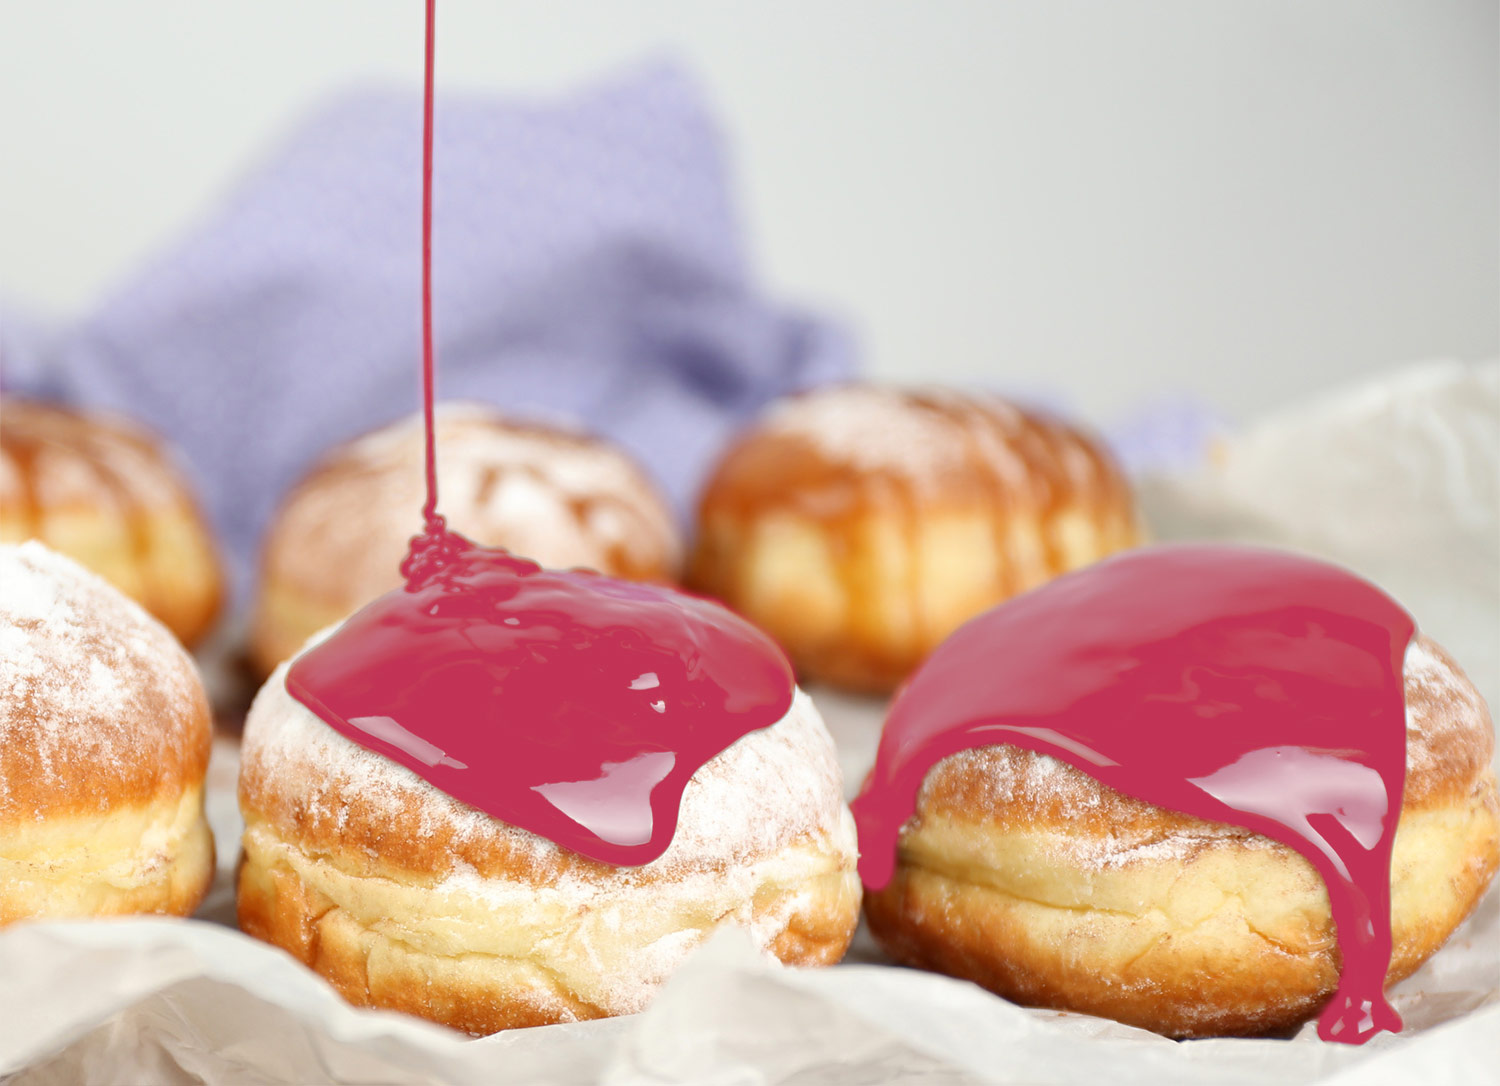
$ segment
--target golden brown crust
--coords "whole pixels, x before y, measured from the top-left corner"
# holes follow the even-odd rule
[[[586,566],[627,580],[675,581],[682,559],[674,518],[656,487],[622,449],[590,436],[512,419],[478,405],[444,404],[437,417],[439,484],[443,512],[451,528],[482,544],[508,547],[550,566]],[[423,434],[419,420],[408,419],[334,448],[291,490],[274,517],[263,549],[261,587],[250,634],[251,661],[262,676],[294,653],[310,636],[399,584],[399,566],[411,536],[420,528],[418,512],[424,499]]]
[[[831,740],[806,695],[798,693],[785,720],[750,734],[697,771],[684,792],[676,834],[666,853],[648,865],[626,869],[592,861],[458,802],[406,769],[343,738],[286,693],[284,664],[261,690],[247,720],[241,763],[240,800],[246,823],[239,895],[242,928],[292,952],[329,978],[352,1002],[398,1008],[474,1032],[638,1011],[691,948],[724,923],[748,927],[759,943],[786,961],[809,965],[840,958],[858,920],[859,897],[854,836]]]
[[[223,592],[222,577],[210,534],[186,483],[157,442],[141,428],[118,418],[51,406],[7,396],[0,414],[0,542],[38,539],[100,574],[166,624],[184,644],[193,645],[207,633],[218,613]]]
[[[212,873],[212,842],[203,819],[202,788],[212,741],[208,701],[189,656],[165,628],[107,583],[75,563],[34,541],[0,549],[0,750],[0,921],[31,915],[87,915],[136,911],[192,911]]]
[[[988,396],[850,385],[821,389],[783,402],[732,446],[709,479],[700,505],[698,539],[690,574],[694,587],[723,599],[779,638],[803,674],[853,688],[888,691],[964,620],[1004,599],[1139,540],[1129,485],[1104,448],[1081,429]]]
[[[600,1018],[640,1010],[681,954],[673,953],[666,964],[648,954],[644,970],[629,947],[610,946],[581,920],[591,911],[617,908],[610,901],[593,900],[560,928],[517,912],[480,908],[444,893],[440,879],[417,883],[421,898],[376,897],[374,903],[334,879],[354,904],[325,894],[292,865],[252,843],[264,839],[252,831],[238,874],[238,921],[242,931],[284,949],[322,975],[352,1004],[402,1011],[478,1035],[509,1029]],[[764,933],[765,948],[787,965],[810,966],[836,964],[848,947],[858,916],[859,889],[849,872],[835,865],[787,885],[764,881],[733,907],[734,921]],[[720,901],[705,910],[661,908],[672,928],[665,936],[684,952],[727,918]],[[453,932],[473,932],[464,914],[482,912],[484,922],[524,932],[513,947],[474,946],[448,941]],[[381,864],[381,874],[364,876],[373,887],[411,886],[411,872]],[[386,921],[384,913],[411,915],[414,900],[430,925],[412,933]],[[548,954],[537,948],[540,942],[588,944],[575,956]],[[816,855],[826,846],[806,839],[786,851]],[[549,883],[517,882],[521,894],[540,894]],[[290,851],[307,861],[299,846],[278,840],[280,854]],[[638,902],[617,911],[639,923]],[[608,981],[603,974],[618,967],[624,983]],[[661,886],[662,898],[677,899],[669,885]],[[342,858],[323,860],[341,871]],[[631,936],[619,932],[614,940],[629,944]],[[661,925],[662,915],[645,920],[646,925]]]
[[[175,799],[204,780],[211,746],[211,715],[206,695],[190,657],[164,627],[98,577],[37,542],[0,546],[0,650],[0,825],[54,816],[97,816],[116,809]]]
[[[897,960],[971,979],[1017,1002],[1104,1015],[1174,1036],[1249,1034],[1285,1029],[1314,1015],[1337,983],[1338,951],[1325,888],[1314,870],[1297,852],[1240,828],[1166,811],[1110,789],[1070,766],[1008,745],[970,750],[938,764],[925,782],[916,816],[904,830],[896,877],[883,891],[866,895],[865,910],[875,937]],[[1500,814],[1492,770],[1493,730],[1484,703],[1444,651],[1420,635],[1407,654],[1408,772],[1392,867],[1393,982],[1408,975],[1437,950],[1479,900],[1500,865]]]

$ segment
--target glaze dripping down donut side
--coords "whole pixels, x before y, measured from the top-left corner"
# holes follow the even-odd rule
[[[557,571],[445,531],[417,538],[405,567],[408,585],[377,599],[293,662],[285,680],[289,693],[346,738],[404,765],[450,796],[589,858],[624,867],[645,864],[661,856],[672,840],[683,790],[694,772],[747,733],[775,725],[791,706],[794,684],[790,665],[770,639],[716,603],[667,588],[621,581],[587,571]]]
[[[897,841],[929,769],[958,751],[1003,743],[1053,755],[1125,794],[1196,817],[1242,826],[1301,852],[1327,885],[1343,963],[1338,989],[1319,1020],[1324,1039],[1358,1043],[1401,1022],[1382,994],[1390,956],[1390,858],[1405,774],[1404,654],[1415,629],[1409,614],[1377,588],[1335,566],[1284,552],[1222,545],[1179,545],[1134,550],[1056,580],[974,619],[943,644],[898,696],[890,713],[871,776],[853,806],[860,834],[862,878],[873,890],[885,886],[894,871]]]

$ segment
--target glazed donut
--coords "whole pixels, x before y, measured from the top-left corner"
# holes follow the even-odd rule
[[[596,438],[506,418],[479,404],[440,405],[437,415],[439,489],[449,527],[480,543],[503,547],[552,567],[582,566],[630,580],[669,581],[678,577],[682,549],[672,514],[652,483],[625,452]],[[291,491],[274,518],[263,549],[260,591],[250,631],[250,657],[260,676],[297,651],[310,636],[401,583],[398,569],[410,538],[422,526],[414,514],[424,498],[424,433],[419,415],[336,448]]]
[[[1326,889],[1315,869],[1296,851],[1246,830],[1170,812],[1114,791],[1059,760],[1008,745],[965,750],[935,765],[923,784],[915,815],[902,831],[896,875],[883,890],[865,896],[866,917],[876,939],[897,961],[966,978],[1016,1002],[1105,1016],[1174,1037],[1262,1034],[1289,1028],[1313,1016],[1334,990],[1341,967]],[[1500,824],[1492,762],[1493,730],[1485,703],[1455,663],[1433,641],[1418,635],[1406,654],[1407,774],[1391,869],[1393,953],[1387,982],[1404,979],[1436,951],[1477,903],[1500,863]]]
[[[858,384],[829,387],[782,401],[733,445],[711,476],[702,495],[690,581],[696,589],[723,600],[777,638],[804,677],[871,691],[889,691],[963,621],[1009,597],[1138,541],[1136,521],[1127,482],[1101,445],[1078,429],[990,396],[939,390],[913,391]]]
[[[38,539],[98,573],[157,617],[186,645],[193,646],[206,634],[218,612],[222,593],[222,575],[210,535],[184,481],[155,439],[137,426],[117,418],[40,404],[6,395],[0,411],[0,542]]]
[[[0,544],[0,849],[0,927],[27,918],[89,917],[131,913],[191,914],[203,897],[214,872],[214,844],[203,813],[203,786],[212,738],[208,702],[191,660],[167,629],[103,580],[33,540],[20,545]]]
[[[858,921],[859,897],[854,833],[831,740],[812,702],[800,691],[780,723],[748,734],[701,768],[687,784],[675,837],[664,855],[641,867],[616,867],[590,860],[456,801],[399,764],[363,749],[330,728],[286,691],[284,663],[261,690],[249,714],[244,737],[239,801],[247,823],[237,893],[241,929],[285,949],[324,976],[352,1003],[405,1011],[473,1033],[638,1012],[690,950],[720,926],[743,925],[758,944],[789,964],[824,964],[840,959]]]

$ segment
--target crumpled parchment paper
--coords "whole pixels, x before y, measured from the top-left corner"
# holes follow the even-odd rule
[[[845,965],[823,970],[789,970],[761,957],[741,934],[724,932],[701,948],[644,1013],[636,1017],[523,1030],[474,1041],[407,1016],[352,1008],[291,957],[233,931],[232,870],[239,825],[233,794],[236,748],[220,739],[210,773],[210,817],[220,844],[220,878],[197,918],[23,924],[0,933],[0,1079],[13,1086],[47,1083],[331,1082],[829,1084],[884,1082],[1341,1084],[1424,1082],[1424,1086],[1494,1081],[1500,1020],[1500,896],[1492,892],[1442,951],[1391,994],[1408,1027],[1358,1048],[1319,1042],[1311,1024],[1292,1039],[1174,1042],[1102,1019],[1018,1008],[967,983],[888,965],[862,930]],[[1293,546],[1338,560],[1389,588],[1495,699],[1500,678],[1500,365],[1430,364],[1264,421],[1225,441],[1198,473],[1141,480],[1142,500],[1156,538],[1236,538]],[[871,762],[883,708],[878,702],[813,690],[838,743],[851,792]]]

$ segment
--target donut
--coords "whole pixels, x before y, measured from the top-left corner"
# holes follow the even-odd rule
[[[185,482],[156,439],[139,427],[122,419],[5,396],[0,410],[0,543],[38,539],[104,577],[166,625],[185,644],[191,647],[206,635],[219,612],[224,582],[211,536]]]
[[[745,736],[699,769],[686,785],[675,835],[665,853],[646,865],[619,867],[591,860],[449,797],[405,767],[345,739],[287,693],[284,663],[257,695],[245,727],[239,797],[246,825],[237,887],[240,928],[287,951],[325,977],[350,1003],[405,1011],[473,1034],[638,1012],[691,949],[717,929],[732,924],[746,929],[757,944],[788,964],[826,964],[840,959],[857,924],[860,895],[853,828],[831,739],[810,699],[799,692],[780,722]]]
[[[586,567],[629,580],[670,581],[678,577],[682,547],[671,511],[643,471],[620,449],[594,437],[509,419],[479,404],[440,405],[436,418],[440,492],[449,525],[478,542],[504,547],[553,567]],[[400,583],[399,569],[409,539],[421,526],[415,515],[424,497],[424,432],[418,415],[335,448],[292,489],[273,519],[262,552],[260,587],[249,634],[249,656],[260,677],[296,652],[310,636]]]
[[[874,938],[898,962],[966,978],[1018,1003],[1100,1015],[1177,1038],[1274,1033],[1307,1021],[1327,1001],[1338,980],[1340,961],[1325,883],[1306,859],[1291,849],[1247,830],[1178,814],[1117,792],[1060,760],[1009,745],[970,748],[936,763],[921,786],[915,815],[901,832],[895,877],[881,890],[865,895],[865,913]],[[1408,768],[1391,869],[1393,952],[1387,982],[1407,977],[1438,949],[1477,903],[1500,865],[1500,817],[1492,768],[1493,730],[1487,708],[1472,684],[1444,650],[1421,634],[1409,644],[1404,663]]]
[[[713,471],[702,495],[689,579],[694,588],[721,599],[778,638],[803,677],[873,692],[891,691],[945,637],[971,616],[1056,575],[1138,542],[1136,520],[1127,481],[1100,443],[1073,426],[986,395],[853,384],[827,387],[781,401],[736,441]]]
[[[205,894],[214,872],[214,843],[204,816],[204,781],[211,744],[210,708],[191,659],[166,628],[105,581],[37,541],[0,545],[0,900],[0,927],[29,918],[89,917],[139,913],[191,914]]]

